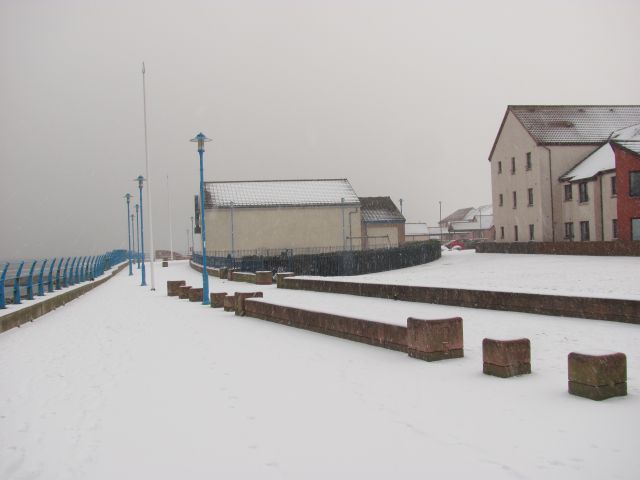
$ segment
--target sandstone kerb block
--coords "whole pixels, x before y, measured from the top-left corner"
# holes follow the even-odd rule
[[[188,299],[189,297],[189,290],[193,287],[189,286],[183,285],[179,287],[178,288],[178,295],[179,299]]]
[[[271,285],[272,283],[272,272],[270,271],[257,271],[255,274],[255,283],[259,285]]]
[[[459,317],[444,319],[428,320],[411,317],[407,319],[407,344],[409,356],[428,361],[435,361],[453,358],[459,358],[464,356],[463,343],[463,319]]]
[[[245,316],[245,299],[250,298],[263,298],[263,292],[235,292],[234,297],[234,303],[235,315],[241,316]]]
[[[182,286],[186,285],[186,281],[182,280],[169,280],[171,281],[167,281],[167,295],[170,296],[178,296],[179,292],[179,287]]]
[[[201,302],[203,299],[203,289],[201,288],[191,288],[188,293],[190,303],[191,302]]]
[[[162,267],[168,267],[168,261],[164,260],[162,262]]]
[[[224,306],[224,299],[227,294],[226,292],[213,292],[215,293],[210,293],[210,304],[211,308],[223,308]]]
[[[502,340],[486,338],[482,341],[483,355],[483,373],[504,378],[531,373],[531,363],[530,342],[527,338]]]
[[[594,400],[602,400],[616,396],[625,396],[627,392],[627,368],[626,355],[620,352],[604,353],[585,353],[571,352],[568,356],[568,390],[570,394],[580,396]]]

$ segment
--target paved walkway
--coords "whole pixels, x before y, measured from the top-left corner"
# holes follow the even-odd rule
[[[639,326],[548,317],[472,310],[461,312],[465,320],[465,358],[435,363],[420,362],[400,353],[244,317],[165,296],[166,279],[184,279],[196,286],[201,276],[181,261],[166,268],[157,268],[158,291],[138,287],[139,278],[124,271],[104,285],[28,325],[0,334],[0,479],[83,479],[338,478],[381,478],[440,476],[451,478],[634,478],[640,468],[638,431],[640,427],[640,330]],[[566,394],[566,354],[573,349],[597,347],[623,350],[629,357],[629,397],[596,403]],[[349,309],[348,313],[398,322],[412,314],[435,318],[453,313],[453,308],[334,295],[283,291],[266,286],[265,299],[326,310]],[[481,375],[481,338],[490,334],[530,336],[533,348],[533,375],[505,380]],[[212,290],[251,290],[256,286],[212,280]]]

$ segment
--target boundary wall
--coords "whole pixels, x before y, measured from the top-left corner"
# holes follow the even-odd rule
[[[579,255],[600,256],[640,256],[640,241],[625,241],[617,240],[615,241],[562,242],[483,242],[478,244],[475,248],[477,253],[533,254]]]

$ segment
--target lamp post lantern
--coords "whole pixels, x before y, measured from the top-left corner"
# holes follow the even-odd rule
[[[144,243],[143,211],[143,198],[142,193],[143,187],[143,183],[145,179],[141,174],[134,181],[138,181],[139,193],[139,220],[140,232],[139,236],[140,244],[140,250],[142,267],[141,272],[141,286],[146,286],[145,264]]]
[[[133,275],[132,270],[132,251],[131,253],[132,247],[131,230],[131,226],[129,222],[130,212],[130,200],[132,195],[128,193],[123,197],[126,199],[127,207],[127,215],[128,237],[128,251],[129,275],[131,276]]]
[[[200,165],[200,186],[201,218],[202,259],[203,289],[203,296],[202,305],[210,305],[209,294],[208,277],[206,259],[207,261],[206,240],[205,209],[205,204],[203,164],[204,143],[212,140],[208,138],[201,132],[189,141],[193,142],[197,142]]]

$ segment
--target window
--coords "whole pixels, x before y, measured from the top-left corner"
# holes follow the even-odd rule
[[[569,201],[572,200],[572,184],[567,184],[565,185],[564,186],[564,199],[565,201]]]
[[[516,226],[518,225],[514,226],[514,241],[518,242],[518,226]]]
[[[611,196],[616,196],[617,194],[617,185],[616,176],[612,176],[611,179]]]
[[[528,171],[532,169],[532,163],[531,156],[531,152],[527,152],[526,155],[526,170]]]
[[[513,202],[513,208],[516,209],[517,207],[517,195],[516,191],[514,191],[512,192]]]
[[[516,166],[515,157],[512,157],[511,160],[511,174],[515,174],[516,170]]]
[[[505,235],[504,226],[501,226],[500,229],[500,238],[503,239],[505,238]]]
[[[580,224],[580,237],[581,241],[589,241],[590,239],[589,222],[587,221],[581,221]]]
[[[499,194],[499,206],[503,206],[503,194]]]
[[[498,163],[498,169],[497,173],[500,174],[502,173],[502,163],[500,160]]]
[[[629,195],[633,197],[640,196],[640,171],[633,171],[629,173]]]
[[[529,224],[529,240],[532,241],[534,240],[534,224]]]
[[[584,203],[589,201],[588,188],[588,183],[586,182],[582,182],[580,183],[579,184],[579,201],[580,203]]]
[[[574,226],[573,222],[565,222],[564,226],[565,228],[565,239],[572,240],[574,236]]]
[[[640,240],[640,218],[632,218],[631,221],[631,240]]]
[[[618,237],[618,226],[617,219],[613,219],[612,222],[612,235],[613,239],[617,239]]]
[[[528,206],[533,206],[533,188],[529,188],[528,191]]]

